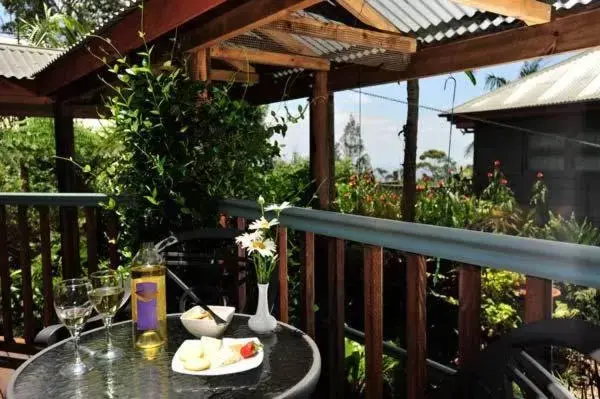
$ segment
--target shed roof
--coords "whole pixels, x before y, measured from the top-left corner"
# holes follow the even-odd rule
[[[22,79],[26,78],[30,78],[41,68],[62,52],[61,50],[49,49],[13,44],[0,43],[0,76],[2,77]]]
[[[512,82],[498,89],[469,101],[455,108],[454,113],[457,114],[528,108],[589,101],[600,100],[600,46],[582,52],[568,59],[530,75]]]

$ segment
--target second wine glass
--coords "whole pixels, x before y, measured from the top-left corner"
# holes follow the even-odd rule
[[[110,361],[120,359],[123,355],[122,350],[113,346],[110,331],[112,320],[118,310],[124,294],[124,290],[123,281],[119,273],[113,270],[107,269],[90,274],[90,281],[92,285],[92,289],[89,294],[92,303],[94,307],[103,320],[105,326],[106,342],[106,348],[98,352],[94,355],[98,359]]]

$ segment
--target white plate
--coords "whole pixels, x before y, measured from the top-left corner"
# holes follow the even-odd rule
[[[253,369],[257,367],[263,362],[264,352],[262,348],[260,348],[257,354],[251,358],[243,359],[240,361],[230,365],[216,368],[211,368],[201,371],[193,371],[185,369],[182,362],[179,358],[179,353],[187,341],[198,342],[201,340],[186,340],[178,349],[173,358],[172,363],[172,370],[178,373],[201,376],[215,376],[238,373]],[[234,338],[223,338],[223,345],[241,344],[245,344],[252,341],[260,345],[260,340],[255,337],[250,338],[242,338],[238,339]]]

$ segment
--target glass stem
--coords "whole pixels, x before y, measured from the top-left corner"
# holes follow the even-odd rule
[[[104,319],[105,329],[106,340],[107,352],[111,352],[113,348],[112,343],[110,331],[112,324],[112,317],[108,317]]]
[[[77,330],[72,332],[73,338],[74,338],[75,354],[75,364],[78,365],[82,363],[81,356],[80,357],[79,346],[80,332],[81,331]]]

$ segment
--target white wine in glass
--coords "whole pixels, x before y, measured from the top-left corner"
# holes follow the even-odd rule
[[[79,352],[79,339],[81,331],[92,311],[92,305],[89,296],[89,292],[92,288],[89,280],[84,278],[64,280],[54,286],[54,302],[55,310],[60,321],[62,322],[72,335],[75,347],[75,362],[67,365],[61,368],[60,373],[66,376],[79,376],[85,374],[93,368],[92,366],[83,362]]]
[[[90,276],[92,289],[89,293],[90,299],[94,307],[103,320],[105,326],[106,342],[106,347],[103,351],[96,352],[94,356],[98,359],[112,361],[121,358],[123,354],[122,350],[113,346],[110,333],[110,329],[112,324],[112,319],[115,315],[121,303],[124,293],[123,281],[119,273],[110,269],[94,272]]]

